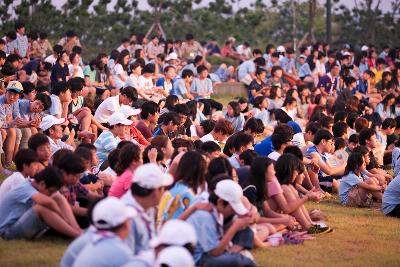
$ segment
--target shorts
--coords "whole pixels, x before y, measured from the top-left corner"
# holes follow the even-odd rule
[[[357,207],[371,207],[373,202],[371,193],[367,193],[361,188],[356,185],[349,191],[348,195],[348,199],[346,205],[346,206]]]
[[[6,230],[2,235],[3,238],[7,240],[20,239],[24,239],[31,240],[35,238],[39,237],[45,233],[49,228],[44,221],[41,220],[38,215],[33,208],[28,209],[15,223],[8,228]]]

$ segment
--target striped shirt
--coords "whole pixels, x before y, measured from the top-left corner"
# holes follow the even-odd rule
[[[106,161],[110,152],[117,147],[118,143],[122,140],[118,137],[114,137],[114,136],[111,131],[107,130],[103,131],[97,139],[94,144],[97,150],[96,154],[99,160],[99,166],[105,161]]]

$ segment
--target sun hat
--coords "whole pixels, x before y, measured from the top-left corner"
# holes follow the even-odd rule
[[[44,131],[48,130],[50,128],[54,125],[57,125],[62,124],[66,121],[65,118],[56,118],[56,117],[52,115],[48,115],[44,117],[43,118],[40,124],[40,129],[42,129]]]
[[[228,202],[231,206],[237,215],[244,215],[248,213],[248,209],[246,209],[241,200],[243,196],[243,192],[241,187],[236,183],[232,180],[222,180],[216,184],[216,187],[214,191],[217,196],[222,199]]]
[[[142,187],[148,189],[156,189],[161,187],[168,186],[172,184],[174,180],[172,176],[168,173],[163,173],[159,166],[153,163],[148,163],[142,165],[136,169],[132,177],[132,182],[137,184]]]
[[[196,233],[192,225],[186,221],[175,219],[171,219],[166,222],[162,227],[158,235],[150,241],[150,246],[154,248],[162,244],[169,245],[183,246],[186,244],[190,243],[194,245],[197,243],[197,238]]]

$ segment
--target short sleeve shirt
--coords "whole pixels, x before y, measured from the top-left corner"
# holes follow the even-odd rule
[[[72,242],[68,247],[64,254],[63,258],[62,258],[60,263],[60,267],[72,267],[77,257],[80,253],[86,246],[86,245],[90,244],[96,230],[92,225],[91,227],[89,227],[87,231]]]
[[[60,81],[66,81],[66,77],[69,76],[69,70],[67,65],[65,63],[63,68],[59,63],[60,62],[56,62],[53,67],[51,73],[51,82],[54,84]]]
[[[53,94],[50,97],[52,102],[51,106],[48,111],[49,114],[54,116],[59,115],[61,116],[62,112],[62,107],[61,102],[58,96]]]
[[[25,120],[29,121],[29,120],[33,119],[33,114],[30,110],[30,100],[26,99],[19,99],[18,101],[20,117]]]
[[[27,211],[32,207],[34,203],[32,199],[33,196],[39,192],[32,186],[30,181],[26,181],[13,190],[7,193],[4,199],[0,203],[0,236],[4,234],[6,230],[10,227]]]
[[[152,131],[151,130],[143,121],[139,121],[136,125],[136,128],[141,132],[144,137],[148,140],[153,137]]]
[[[13,123],[9,124],[6,123],[6,116],[11,116],[14,121],[19,115],[19,108],[18,101],[17,101],[12,104],[6,104],[6,100],[5,95],[1,95],[3,96],[0,96],[0,127],[5,128],[9,128],[14,126]]]
[[[183,79],[177,79],[174,83],[172,89],[170,93],[171,95],[175,95],[179,97],[180,99],[184,98],[184,95],[188,93],[187,92],[186,86]]]
[[[339,191],[340,201],[343,205],[347,204],[348,199],[348,195],[351,189],[358,184],[362,182],[363,182],[362,178],[356,175],[352,172],[350,172],[350,173],[343,177],[342,178],[340,181]]]
[[[191,87],[190,91],[198,94],[209,93],[213,93],[212,81],[208,78],[203,79],[195,78],[191,85]],[[201,96],[196,96],[196,100],[200,99],[209,98],[210,98],[209,96],[205,97]]]
[[[396,178],[391,181],[385,191],[384,194],[382,201],[382,209],[385,214],[387,214],[391,212],[397,205],[400,205],[400,176],[396,176]]]
[[[1,184],[0,187],[0,202],[4,199],[7,193],[19,186],[23,183],[26,179],[22,174],[21,172],[15,172],[4,180]]]
[[[121,106],[119,102],[119,95],[111,97],[110,97],[104,100],[98,107],[95,112],[94,118],[100,123],[107,123],[109,118],[114,112],[119,111]]]
[[[94,144],[97,150],[96,154],[99,159],[99,165],[100,165],[105,161],[106,161],[110,152],[117,147],[118,143],[122,140],[118,137],[114,137],[114,136],[111,131],[107,130],[103,131],[97,139]]]
[[[239,82],[241,80],[247,75],[251,73],[255,73],[256,69],[255,62],[254,64],[253,60],[249,60],[244,62],[238,67],[238,78]]]

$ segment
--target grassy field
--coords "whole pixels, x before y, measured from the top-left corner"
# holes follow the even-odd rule
[[[286,245],[281,247],[256,250],[254,254],[256,259],[260,266],[383,266],[400,266],[399,244],[400,240],[400,220],[385,217],[376,209],[358,209],[341,207],[336,200],[319,204],[310,204],[307,208],[321,208],[329,217],[329,224],[335,231],[329,234],[318,235],[316,240],[306,241],[304,245],[290,246]],[[0,240],[0,266],[4,267],[13,266],[56,266],[68,244],[68,240],[47,237],[42,240],[32,242],[22,241],[8,241]]]

